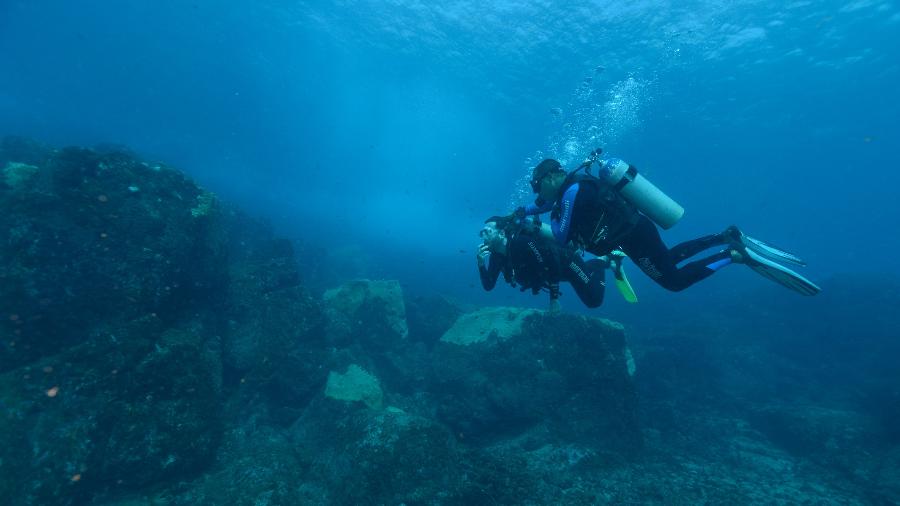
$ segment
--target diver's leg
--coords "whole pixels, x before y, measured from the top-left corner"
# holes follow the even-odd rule
[[[566,265],[562,265],[563,279],[569,282],[582,302],[589,308],[595,308],[602,305],[605,293],[605,271],[608,265],[604,260],[595,259],[585,262],[578,255],[573,255]]]
[[[663,242],[655,225],[647,217],[642,217],[636,226],[621,243],[622,249],[638,266],[642,271],[662,287],[672,291],[680,291],[713,274],[720,268],[732,262],[730,255],[727,251],[719,252],[704,259],[692,262],[680,268],[677,267],[677,260]]]
[[[721,234],[711,234],[699,238],[680,243],[669,250],[669,253],[673,261],[677,264],[705,250],[715,247],[727,244],[727,239]]]

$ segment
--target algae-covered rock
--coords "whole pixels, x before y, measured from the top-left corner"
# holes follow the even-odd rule
[[[28,183],[37,175],[39,168],[35,166],[17,162],[8,162],[2,172],[3,181],[6,185],[14,189],[18,189]]]
[[[408,323],[410,334],[410,339],[425,343],[429,347],[433,346],[456,321],[462,312],[458,305],[446,297],[437,295],[429,296],[417,295],[413,296],[407,295],[405,302]]]
[[[383,393],[379,382],[376,377],[355,364],[351,364],[345,373],[330,372],[325,389],[325,396],[334,399],[348,401],[361,401],[373,409],[381,409],[383,405]]]
[[[295,450],[302,464],[304,482],[301,487],[305,492],[320,491],[315,504],[550,504],[560,501],[559,489],[541,486],[544,480],[542,475],[531,472],[522,456],[509,454],[500,456],[489,450],[474,450],[465,446],[444,426],[429,417],[392,407],[381,410],[369,409],[359,403],[338,402],[327,398],[318,398],[290,430]]]
[[[198,218],[206,217],[213,213],[217,202],[214,194],[208,191],[204,191],[196,196],[196,205],[190,209],[191,217]],[[137,188],[132,186],[133,187],[129,187],[130,191],[136,191],[130,188]]]
[[[622,326],[605,320],[571,315],[549,316],[540,311],[510,308],[489,308],[462,316],[434,349],[433,368],[428,390],[435,396],[438,418],[468,440],[486,440],[499,437],[512,437],[540,424],[549,431],[548,440],[590,441],[598,447],[613,450],[633,448],[640,443],[634,386],[628,371],[628,354]]]
[[[94,504],[149,500],[166,502],[182,495],[161,492],[165,487],[196,478],[212,463],[225,426],[254,412],[287,425],[295,420],[313,394],[321,392],[329,366],[323,358],[324,348],[311,341],[322,316],[317,304],[303,288],[290,245],[230,210],[179,172],[163,165],[146,163],[126,151],[71,148],[52,150],[28,142],[4,140],[0,146],[0,226],[7,233],[0,242],[0,496],[4,505]],[[285,503],[309,502],[286,494]],[[224,419],[223,406],[229,406],[229,422]]]
[[[396,409],[372,410],[357,403],[348,403],[324,398],[312,404],[290,431],[296,451],[304,464],[306,479],[320,484],[329,496],[320,504],[421,504],[446,502],[463,484],[465,455],[448,430],[431,420]]]
[[[353,337],[366,336],[366,343],[370,346],[390,347],[396,346],[408,337],[408,329],[403,294],[399,282],[392,280],[373,281],[369,280],[354,280],[334,289],[327,290],[323,297],[329,321],[328,333],[330,338],[338,342],[345,342]]]
[[[94,334],[88,341],[27,367],[0,375],[0,387],[6,415],[1,423],[3,443],[0,447],[0,495],[16,500],[11,504],[68,504],[84,502],[98,494],[133,491],[171,479],[199,473],[214,454],[221,429],[221,362],[201,327],[164,330],[159,319],[149,318]]]
[[[321,302],[311,297],[304,285],[291,242],[274,238],[271,228],[260,224],[241,213],[234,213],[229,216],[229,254],[227,299],[223,311],[227,316],[227,328],[223,335],[223,359],[227,375],[239,381],[240,395],[249,397],[243,405],[251,413],[263,409],[251,399],[261,400],[266,403],[270,416],[287,426],[298,417],[308,401],[322,390],[331,363],[326,353]]]
[[[42,161],[39,170],[23,164],[5,164],[5,184],[0,184],[0,229],[8,231],[0,245],[0,334],[16,336],[0,345],[0,371],[11,369],[84,341],[98,322],[121,323],[153,314],[168,322],[188,317],[220,304],[226,277],[223,221],[193,219],[189,210],[203,190],[177,170],[148,164],[121,152],[102,153],[80,148],[67,148],[26,157],[21,144],[15,144],[17,156]],[[5,152],[0,159],[13,156]]]
[[[442,342],[464,345],[483,342],[490,338],[501,340],[506,340],[513,336],[521,334],[524,321],[528,317],[540,314],[538,310],[506,307],[488,307],[460,315],[452,327],[445,332],[441,338]]]
[[[227,505],[242,506],[312,504],[324,504],[321,500],[322,494],[313,487],[305,486],[303,470],[289,439],[282,431],[259,425],[253,420],[227,430],[214,462],[208,473],[193,482],[166,493],[157,498],[159,504],[171,506],[212,506]]]

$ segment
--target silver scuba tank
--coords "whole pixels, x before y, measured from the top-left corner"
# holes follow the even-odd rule
[[[682,217],[684,213],[684,208],[664,193],[646,178],[638,173],[637,169],[622,160],[614,158],[598,160],[599,170],[598,177],[609,184],[626,200],[635,206],[644,214],[665,230],[675,225]]]

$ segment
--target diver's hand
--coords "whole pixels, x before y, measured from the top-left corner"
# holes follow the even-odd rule
[[[487,259],[490,255],[489,245],[485,244],[481,244],[478,248],[478,251],[476,255],[477,262],[479,267],[485,267]]]
[[[525,218],[526,216],[526,208],[523,206],[518,206],[512,214],[513,217],[517,220],[521,220]]]

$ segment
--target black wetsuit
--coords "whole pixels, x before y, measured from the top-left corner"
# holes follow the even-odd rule
[[[523,291],[530,289],[535,294],[544,289],[549,290],[552,299],[559,297],[559,281],[569,282],[581,300],[589,308],[599,307],[603,301],[605,290],[604,276],[607,265],[605,261],[596,259],[585,262],[578,253],[570,248],[561,247],[541,237],[536,233],[521,231],[508,239],[506,254],[491,253],[487,267],[479,266],[480,279],[485,290],[489,291],[493,289],[500,274],[504,274],[504,279],[513,286],[519,285]]]
[[[558,244],[564,245],[572,241],[578,247],[599,256],[605,255],[614,249],[620,249],[632,259],[643,272],[664,288],[674,291],[680,291],[713,274],[720,268],[732,262],[728,251],[722,251],[678,268],[677,264],[706,249],[726,244],[725,238],[720,234],[713,234],[679,244],[670,250],[664,243],[655,224],[616,194],[598,179],[590,176],[580,175],[568,178],[562,187],[556,203],[547,203],[540,207],[530,205],[526,209],[526,214],[539,214],[552,210],[551,227]]]

